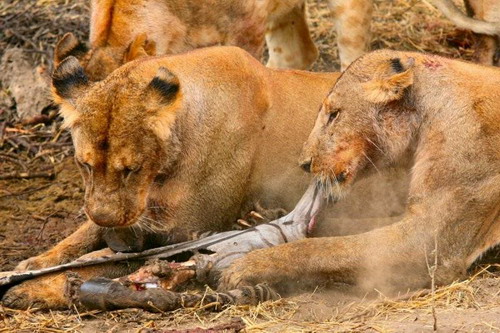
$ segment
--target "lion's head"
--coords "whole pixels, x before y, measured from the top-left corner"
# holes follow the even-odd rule
[[[146,210],[148,194],[154,182],[163,179],[175,162],[178,152],[177,138],[173,129],[176,122],[176,113],[181,108],[182,96],[178,78],[165,68],[153,63],[139,71],[130,72],[130,66],[125,66],[111,75],[104,81],[91,83],[76,58],[70,57],[60,63],[53,74],[52,87],[55,100],[59,103],[65,126],[71,129],[75,150],[75,158],[83,176],[85,187],[85,211],[90,219],[100,226],[110,227],[127,226],[136,222]]]
[[[54,65],[57,66],[66,58],[70,56],[76,57],[80,62],[85,70],[87,77],[92,81],[99,81],[105,78],[116,69],[123,64],[145,56],[151,56],[156,54],[156,46],[155,42],[147,39],[147,35],[144,33],[138,35],[126,47],[120,46],[111,46],[105,41],[98,40],[93,42],[90,49],[83,43],[78,40],[72,33],[66,33],[57,44],[54,51]]]
[[[406,152],[414,137],[418,116],[410,102],[415,68],[415,59],[396,52],[377,51],[360,58],[343,73],[321,106],[315,125],[303,149],[300,164],[306,170],[316,175],[329,192],[339,197],[357,176],[382,164],[395,162]]]

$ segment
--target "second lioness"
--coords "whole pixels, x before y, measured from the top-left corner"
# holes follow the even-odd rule
[[[431,283],[446,284],[466,276],[467,269],[488,250],[500,244],[500,69],[419,53],[380,50],[358,58],[341,76],[324,102],[302,154],[302,167],[329,185],[328,194],[341,199],[351,186],[371,173],[406,160],[411,173],[407,207],[404,214],[392,225],[352,236],[308,239],[255,251],[236,261],[223,274],[221,287],[228,289],[265,282],[279,288],[291,281],[326,284],[339,283],[352,285],[365,290],[402,290],[425,287]]]

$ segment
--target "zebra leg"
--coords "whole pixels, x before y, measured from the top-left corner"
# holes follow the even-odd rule
[[[88,309],[111,310],[130,308],[139,308],[153,312],[160,312],[171,311],[185,307],[196,307],[200,306],[210,310],[216,311],[221,310],[223,306],[233,304],[240,305],[245,304],[254,305],[264,301],[278,299],[279,295],[271,288],[264,284],[259,284],[255,286],[249,286],[225,292],[218,292],[208,291],[204,294],[193,294],[173,292],[162,288],[157,288],[142,290],[133,290],[118,282],[109,279],[101,278],[97,278],[86,282],[81,287],[79,297],[80,304]]]

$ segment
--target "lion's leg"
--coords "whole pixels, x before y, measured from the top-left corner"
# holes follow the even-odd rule
[[[283,68],[306,69],[315,61],[318,55],[318,51],[311,38],[306,20],[305,3],[293,8],[291,11],[281,16],[275,16],[271,15],[272,19],[268,23],[265,37],[269,52],[269,59],[267,63],[267,67]]]
[[[73,269],[69,271],[54,273],[35,278],[22,283],[8,290],[2,299],[2,303],[8,307],[20,309],[25,309],[31,307],[35,307],[41,309],[67,309],[72,303],[76,291],[74,287],[80,285],[74,281],[84,281],[96,277],[100,277],[115,278],[127,275],[139,268],[143,264],[142,260],[132,262],[117,262]],[[97,251],[85,255],[84,258],[89,259],[102,256],[112,251],[108,249]]]
[[[363,233],[401,221],[401,216],[385,217],[375,217],[353,218],[339,217],[330,218],[327,216],[321,220],[325,223],[318,223],[313,235],[317,235],[321,237],[330,236],[343,236]]]
[[[266,282],[281,291],[286,291],[287,283],[298,282],[305,285],[331,283],[343,283],[355,285],[370,291],[374,287],[385,290],[414,288],[426,286],[430,281],[426,261],[426,254],[432,264],[434,244],[433,228],[429,225],[425,226],[409,219],[399,222],[393,225],[371,231],[363,234],[340,237],[311,238],[266,249],[253,251],[246,256],[235,261],[222,275],[220,289],[228,290],[245,285],[254,285],[258,283]],[[465,273],[465,259],[450,257],[452,245],[447,243],[447,239],[443,237],[439,246],[441,250],[440,261],[446,263],[438,268],[436,282],[449,282]]]
[[[475,61],[484,65],[494,65],[494,60],[496,53],[498,45],[497,38],[492,36],[483,35],[479,35],[475,34],[475,40],[474,57]]]
[[[475,45],[474,46],[474,59],[479,63],[486,65],[494,65],[497,51],[499,48],[499,41],[498,37],[478,34],[474,34]],[[482,20],[493,22],[500,21],[500,4],[483,0],[467,0],[465,2],[467,10],[469,16]]]
[[[342,71],[346,69],[348,65],[364,53],[369,48],[370,40],[370,30],[373,7],[372,0],[329,0],[330,6],[335,19],[335,26],[337,34],[337,41]]]
[[[68,262],[90,252],[98,249],[104,247],[104,243],[102,240],[102,229],[91,221],[86,221],[79,229],[48,251],[37,256],[22,261],[16,268],[16,270],[25,270],[43,268],[52,266]]]

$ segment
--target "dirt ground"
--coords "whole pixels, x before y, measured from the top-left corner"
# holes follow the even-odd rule
[[[274,302],[269,302],[253,307],[229,307],[218,313],[207,312],[202,309],[184,309],[171,313],[152,314],[139,310],[79,313],[75,310],[47,312],[33,310],[17,311],[0,306],[0,332],[169,332],[175,329],[184,332],[202,332],[182,329],[199,327],[207,328],[237,320],[227,332],[236,332],[243,326],[247,332],[426,332],[433,330],[434,310],[439,332],[500,332],[500,253],[497,249],[472,270],[469,279],[438,288],[433,294],[426,290],[388,297],[382,294],[360,295],[339,291],[317,290]],[[38,124],[23,125],[17,122],[8,106],[0,105],[0,271],[12,270],[17,262],[46,250],[71,233],[84,218],[81,212],[83,194],[80,176],[71,157],[72,149],[69,134],[60,129],[60,123],[50,111]],[[455,58],[472,59],[471,36],[468,32],[458,31],[424,0],[375,0],[372,48],[427,51]],[[88,9],[84,1],[49,1],[8,1],[0,4],[0,55],[6,47],[19,46],[31,52],[33,63],[49,65],[54,40],[64,32],[79,28],[80,37],[87,35],[87,28],[83,27]],[[326,4],[320,0],[308,0],[311,32],[321,54],[313,69],[321,71],[338,69],[338,62],[333,23]],[[42,34],[39,26],[29,28],[30,21],[42,25],[44,16],[49,20],[67,20],[73,24],[58,23],[58,31]],[[21,37],[2,28],[10,24],[13,31],[21,31]],[[28,173],[32,178],[22,178],[20,173]],[[46,30],[55,26],[47,23]],[[27,8],[19,9],[22,3]]]

